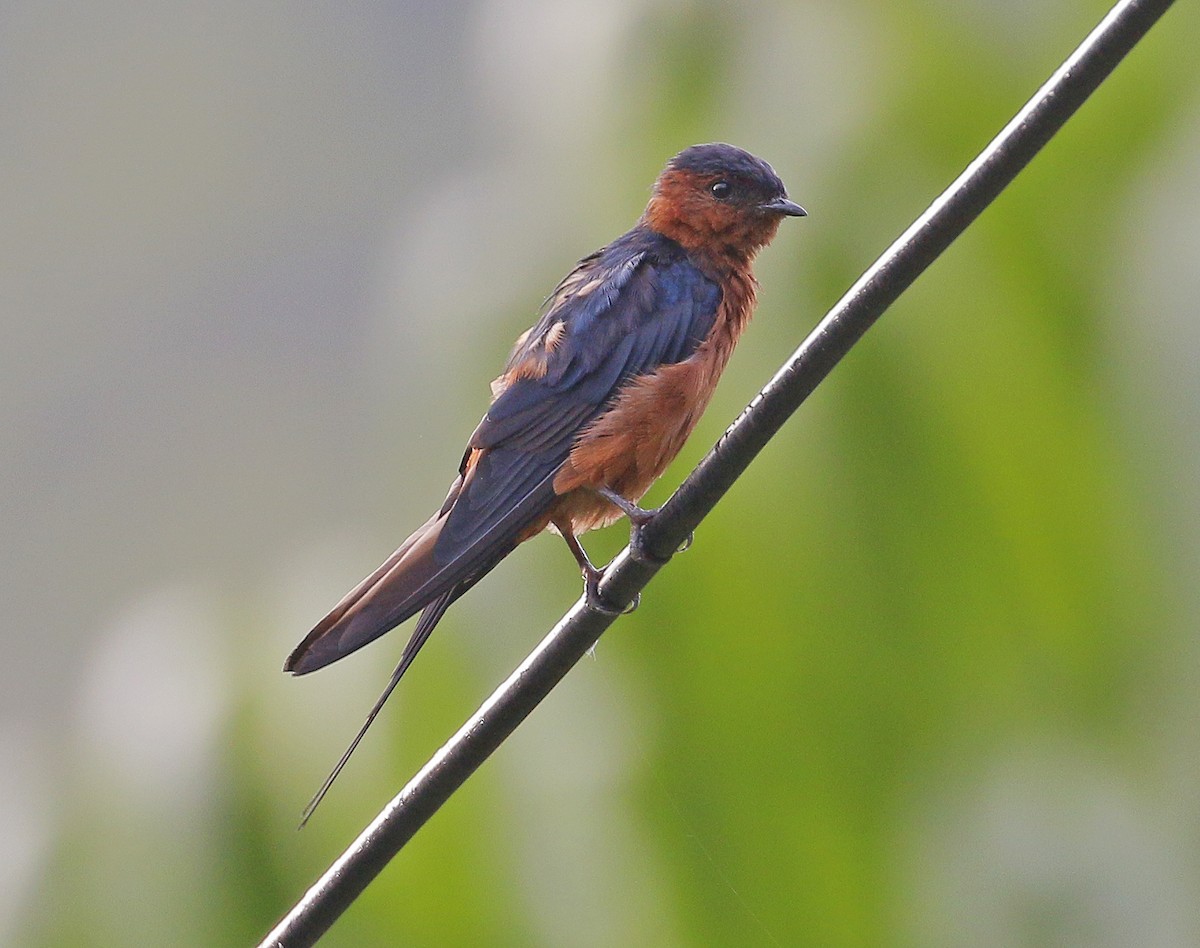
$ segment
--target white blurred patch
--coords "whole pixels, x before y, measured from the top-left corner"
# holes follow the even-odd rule
[[[621,41],[642,4],[621,0],[599,4],[582,0],[487,0],[480,4],[474,34],[474,56],[480,75],[479,89],[489,115],[496,117],[509,138],[520,140],[530,135],[548,139],[574,127],[587,134],[607,127],[619,103],[611,93],[623,56]]]
[[[211,597],[190,586],[173,586],[155,592],[131,604],[98,638],[96,651],[87,667],[80,700],[79,728],[85,773],[101,788],[128,800],[131,805],[148,804],[168,810],[189,809],[203,800],[212,786],[217,736],[228,697],[219,670],[221,629]]]
[[[734,101],[787,103],[786,110],[763,108],[733,109],[731,137],[758,151],[774,165],[795,197],[805,202],[804,192],[819,175],[841,173],[840,163],[847,147],[872,121],[888,100],[886,58],[889,38],[878,34],[877,21],[851,4],[824,3],[748,5],[739,25],[743,31]]]
[[[1200,380],[1196,354],[1200,345],[1200,322],[1197,318],[1197,301],[1200,297],[1200,267],[1196,266],[1200,230],[1200,112],[1195,106],[1169,129],[1174,140],[1161,150],[1159,161],[1143,165],[1141,178],[1114,209],[1114,245],[1123,256],[1107,269],[1113,278],[1112,294],[1098,292],[1101,299],[1114,299],[1109,308],[1113,338],[1111,365],[1129,391],[1140,414],[1128,423],[1134,435],[1143,439],[1144,470],[1171,505],[1169,530],[1163,534],[1177,547],[1171,551],[1182,591],[1197,603],[1200,587],[1194,580],[1200,559],[1200,479],[1194,475],[1200,463]]]
[[[3,856],[0,860],[0,943],[7,943],[19,921],[19,913],[25,902],[34,892],[39,872],[50,845],[50,814],[53,800],[43,768],[44,755],[37,735],[6,723],[0,730],[0,850]]]
[[[441,372],[450,373],[454,369],[449,360],[470,340],[478,338],[480,322],[490,320],[521,300],[517,296],[529,280],[543,241],[538,235],[514,237],[534,220],[524,202],[537,188],[525,175],[504,166],[485,174],[464,173],[437,181],[405,218],[397,234],[391,259],[395,261],[388,310],[398,315],[392,328],[402,337],[393,341],[397,350],[421,348],[426,356],[435,351]],[[535,319],[540,299],[532,297],[525,301],[530,323]],[[480,378],[478,388],[483,405],[487,403],[489,379]],[[505,353],[495,353],[496,371],[501,370]]]
[[[907,875],[915,888],[909,905],[913,943],[927,945],[1017,946],[1044,945],[1112,948],[1194,945],[1200,935],[1194,892],[1194,861],[1189,858],[1187,844],[1171,826],[1168,811],[1137,792],[1114,772],[1111,761],[1084,760],[1076,751],[1045,748],[999,759],[979,782],[941,798],[915,821]]]

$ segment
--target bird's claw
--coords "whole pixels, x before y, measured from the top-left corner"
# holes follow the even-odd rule
[[[600,582],[604,575],[604,571],[598,569],[585,574],[585,596],[588,607],[592,610],[610,616],[619,616],[625,611],[609,603],[602,595],[599,588]]]
[[[644,540],[642,526],[635,525],[631,528],[630,539],[630,549],[634,559],[660,566],[666,563],[670,557],[662,557],[649,549]],[[691,547],[694,541],[694,532],[689,532],[685,539],[680,543],[674,552],[679,553],[684,552]]]
[[[639,607],[641,598],[640,593],[636,593],[632,601],[622,608],[614,605],[604,598],[599,588],[600,582],[604,575],[604,570],[595,570],[594,573],[585,574],[585,596],[588,607],[594,611],[611,616],[627,615],[633,612]]]

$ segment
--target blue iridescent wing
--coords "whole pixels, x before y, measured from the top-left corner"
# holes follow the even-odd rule
[[[680,254],[665,258],[650,251],[614,246],[582,262],[552,295],[541,319],[515,348],[502,381],[509,379],[471,438],[470,448],[480,450],[474,474],[456,501],[435,550],[435,557],[448,562],[461,556],[502,525],[512,524],[511,514],[520,508],[518,519],[528,524],[554,500],[551,482],[581,430],[604,412],[626,381],[689,357],[712,328],[721,296],[720,287]]]

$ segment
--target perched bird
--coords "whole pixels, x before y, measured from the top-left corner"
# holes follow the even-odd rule
[[[323,618],[286,660],[284,669],[298,675],[317,670],[355,651],[420,611],[421,615],[387,687],[354,740],[305,813],[308,819],[447,608],[522,542],[549,527],[563,536],[582,570],[589,600],[604,609],[597,589],[602,572],[591,565],[577,537],[627,515],[637,528],[652,514],[635,505],[678,453],[706,407],[756,301],[752,259],[775,235],[783,216],[805,216],[768,163],[734,146],[719,143],[692,146],[673,158],[658,178],[643,216],[629,232],[580,261],[549,296],[535,325],[518,338],[503,373],[492,384],[492,404],[470,438],[455,479],[441,508]]]

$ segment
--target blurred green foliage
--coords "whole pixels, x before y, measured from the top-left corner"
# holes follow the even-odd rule
[[[1119,224],[1195,106],[1195,4],[1171,12],[1061,135],[861,343],[740,482],[669,569],[504,750],[431,823],[325,939],[331,945],[986,945],[1113,944],[1157,910],[1139,891],[1158,858],[1181,897],[1166,935],[1194,936],[1200,871],[1192,859],[1178,875],[1153,840],[1196,836],[1155,788],[1172,765],[1160,727],[1196,618],[1171,567],[1170,504],[1147,476],[1159,437],[1129,392],[1123,325],[1155,314],[1122,311],[1116,283],[1138,236]],[[823,6],[662,4],[637,17],[623,41],[630,99],[617,120],[632,195],[679,146],[756,129],[776,144],[761,148],[813,215],[785,232],[761,261],[761,309],[700,432],[650,500],[663,498],[827,307],[983,146],[1103,13],[1104,4],[1069,3],[1054,11],[914,1],[847,5],[846,50],[825,50],[831,88],[839,56],[868,55],[874,78],[834,156],[811,174],[788,149],[807,135],[804,109],[756,89],[743,62],[765,34],[778,50],[806,49],[806,16],[830,18]],[[480,586],[407,681],[403,693],[307,830],[295,833],[295,817],[359,712],[349,707],[313,739],[294,734],[283,751],[255,674],[238,670],[236,708],[223,730],[213,794],[187,820],[117,817],[102,793],[64,823],[22,938],[26,944],[248,944],[263,934],[498,680],[466,658],[485,634],[510,667],[577,592],[567,555],[547,539],[522,552],[523,565]],[[1143,814],[1151,844],[1106,845],[1105,800]],[[358,689],[343,680],[317,700],[367,707],[381,674]],[[228,616],[230,634],[257,621],[252,597]],[[620,527],[588,542],[598,553],[615,551],[625,540]],[[500,352],[468,352],[467,363],[496,366]],[[545,272],[564,271],[572,260],[555,256]],[[86,907],[111,898],[112,918]]]

